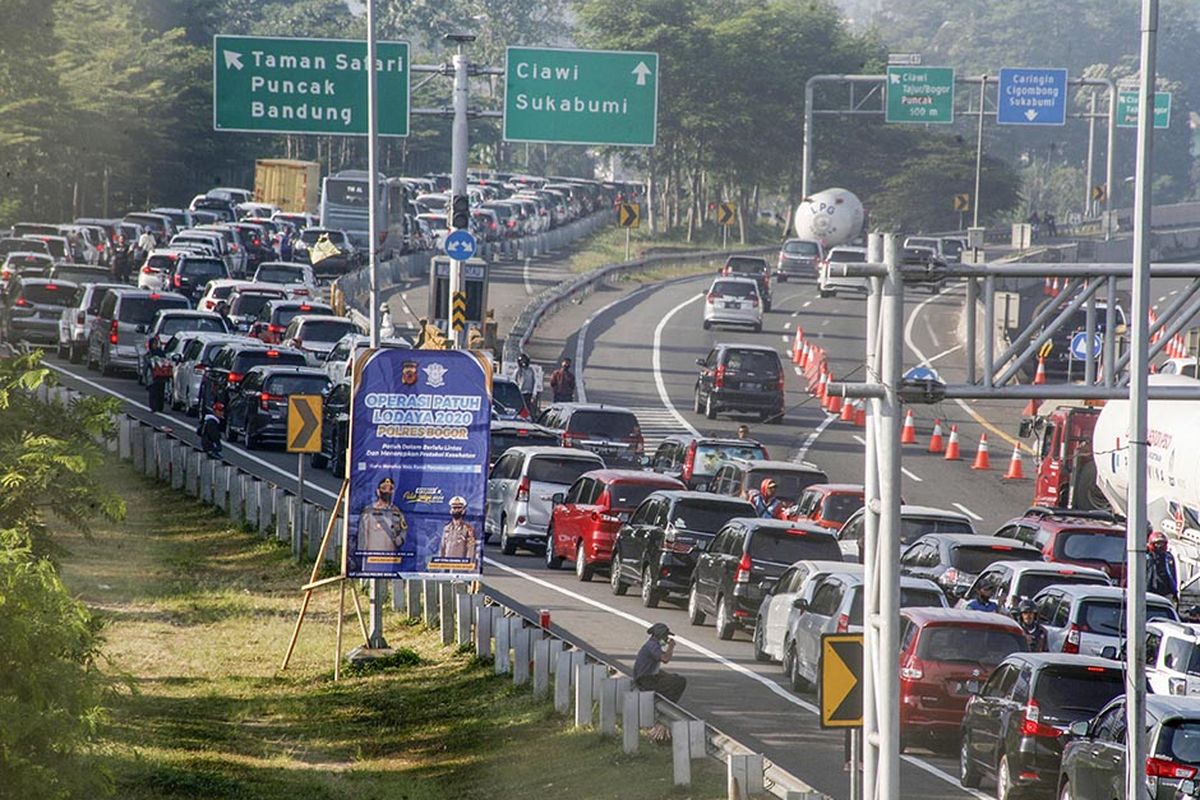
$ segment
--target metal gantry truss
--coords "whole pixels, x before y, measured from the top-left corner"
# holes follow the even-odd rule
[[[947,398],[1123,398],[1132,395],[1121,377],[1130,353],[1117,353],[1115,307],[1118,282],[1136,278],[1131,264],[1009,264],[928,268],[900,264],[900,242],[896,235],[869,235],[866,264],[837,265],[837,277],[864,277],[868,284],[865,359],[867,381],[860,383],[830,382],[826,391],[844,397],[864,397],[869,401],[865,451],[865,529],[862,550],[865,575],[863,697],[863,799],[900,800],[900,752],[899,687],[901,444],[903,406],[907,403],[936,403]],[[905,285],[937,285],[953,279],[965,281],[967,380],[960,384],[904,378]],[[1102,290],[1107,301],[1102,363],[1118,365],[1099,374],[1094,354],[1086,360],[1082,384],[1011,384],[1019,371],[1079,309],[1086,306],[1088,342],[1096,332],[1096,297]],[[1066,286],[1023,326],[1003,351],[996,354],[994,330],[997,282],[1012,278],[1052,279]],[[1188,290],[1179,293],[1151,330],[1141,325],[1142,332],[1162,331],[1164,341],[1180,330],[1200,308],[1200,264],[1151,264],[1151,277],[1191,279]],[[1128,536],[1130,592],[1144,595],[1145,536],[1140,527],[1145,514],[1132,514],[1129,524],[1137,530]],[[1150,385],[1145,393],[1150,399],[1200,400],[1200,384],[1191,387]],[[1129,658],[1127,684],[1136,687],[1144,684],[1144,659]],[[980,303],[984,311],[986,335],[980,344],[975,319]],[[1130,613],[1144,618],[1144,602],[1130,602]],[[976,349],[983,350],[982,370],[977,362]]]

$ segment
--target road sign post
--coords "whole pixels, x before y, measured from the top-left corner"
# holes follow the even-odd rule
[[[318,39],[217,35],[213,41],[213,122],[215,130],[269,133],[368,135],[368,111],[369,103],[367,42],[358,40]],[[380,94],[389,98],[379,109],[379,135],[404,137],[409,133],[409,45],[405,42],[380,42],[375,61]]]
[[[506,54],[503,136],[506,141],[602,145],[651,146],[655,145],[658,83],[658,57],[657,53],[543,48],[509,47]]]
[[[322,397],[318,395],[289,395],[288,400],[287,437],[287,452],[297,454],[297,477],[296,510],[292,522],[292,548],[294,557],[299,559],[303,557],[305,465],[305,455],[320,451],[322,422]]]
[[[886,92],[885,123],[913,123],[952,124],[954,116],[954,69],[950,67],[888,66],[886,77]]]
[[[1068,74],[1066,69],[1028,68],[1002,68],[999,73],[996,119],[998,124],[1043,126],[1048,125],[1064,125],[1066,120],[1067,90]]]
[[[640,226],[640,204],[634,203],[620,203],[617,208],[618,226],[625,228],[625,261],[628,262],[631,257],[631,229],[636,228]]]

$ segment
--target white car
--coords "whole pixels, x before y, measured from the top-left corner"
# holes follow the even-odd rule
[[[604,461],[595,453],[577,448],[519,446],[508,449],[494,465],[488,480],[485,526],[485,540],[499,534],[502,552],[506,555],[514,554],[518,546],[539,552],[546,544],[548,526],[553,505],[553,494],[566,491],[581,474],[592,470],[605,468]]]
[[[183,251],[171,249],[156,249],[151,251],[139,269],[137,288],[153,291],[163,291],[167,289],[167,283],[177,261],[187,254]]]
[[[720,277],[714,280],[706,295],[703,313],[703,327],[706,331],[714,325],[734,325],[749,326],[756,332],[762,331],[763,313],[763,303],[759,293],[757,282],[751,278]]]
[[[235,290],[241,287],[255,285],[252,281],[240,279],[226,278],[212,279],[206,284],[204,292],[197,302],[196,309],[203,311],[216,311],[218,303],[222,301],[228,301]]]
[[[1146,678],[1150,689],[1154,694],[1200,696],[1200,624],[1156,620],[1146,623]]]
[[[821,578],[835,572],[862,575],[863,566],[838,561],[802,560],[791,565],[780,577],[764,598],[759,609],[753,636],[755,659],[761,661],[782,661],[784,651],[783,643],[790,614],[796,599],[811,601],[811,592],[819,583]]]
[[[281,337],[281,345],[303,351],[310,367],[322,367],[333,346],[346,335],[361,332],[357,325],[347,318],[323,314],[301,314],[292,318]]]
[[[318,295],[318,283],[311,265],[295,262],[265,262],[260,264],[253,278],[254,282],[282,285],[291,299],[315,299]]]
[[[351,371],[355,358],[362,352],[370,347],[370,337],[358,332],[347,334],[337,341],[326,357],[322,365],[333,385],[351,377]],[[412,342],[402,336],[392,338],[382,338],[380,342],[381,346],[402,347],[412,347]]]
[[[968,534],[977,533],[970,519],[962,513],[931,507],[903,504],[901,508],[901,547],[906,547],[926,533],[954,533]],[[861,544],[865,530],[864,509],[858,509],[837,532],[839,546],[846,561],[861,562]]]
[[[224,344],[234,341],[239,341],[240,337],[228,334],[195,331],[186,333],[188,340],[184,345],[174,366],[171,393],[167,400],[174,409],[193,415],[197,412],[199,405],[199,389],[205,373],[213,358]]]
[[[838,291],[868,292],[868,279],[861,277],[849,277],[839,274],[838,265],[850,263],[866,263],[866,249],[861,247],[839,246],[831,249],[827,255],[820,263],[818,270],[818,290],[821,297],[835,296]]]

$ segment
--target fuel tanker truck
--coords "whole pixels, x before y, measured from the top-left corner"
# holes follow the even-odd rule
[[[819,242],[825,252],[835,246],[849,243],[862,233],[864,218],[863,204],[852,192],[841,188],[830,188],[803,198],[794,215],[795,236],[800,239]]]

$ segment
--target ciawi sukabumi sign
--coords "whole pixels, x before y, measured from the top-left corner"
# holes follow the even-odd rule
[[[214,129],[225,131],[360,135],[367,134],[367,62],[365,41],[215,35],[213,59],[214,108]],[[409,48],[406,42],[381,42],[377,44],[376,67],[379,98],[379,132],[385,136],[407,136],[409,128]]]

